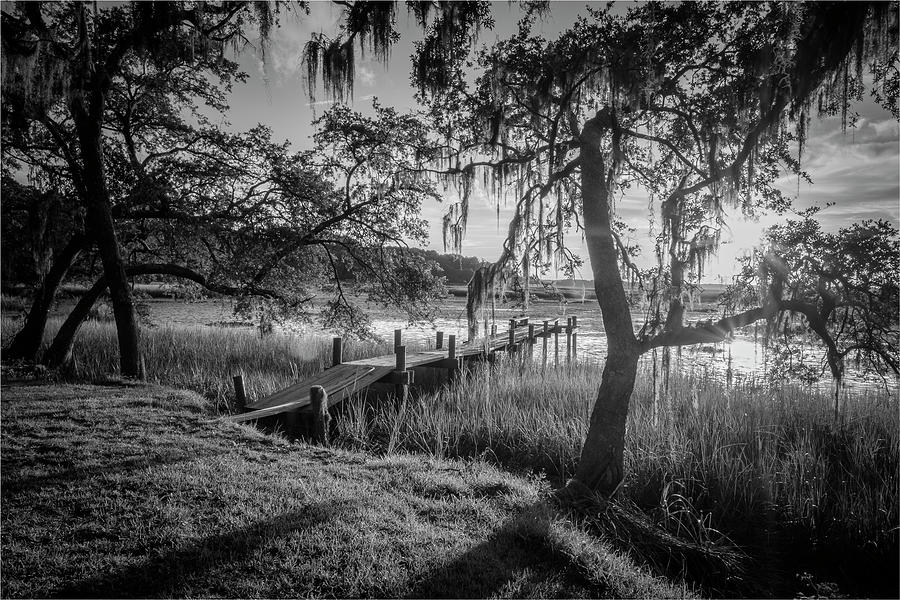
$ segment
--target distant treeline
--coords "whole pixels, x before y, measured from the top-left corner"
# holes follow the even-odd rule
[[[478,257],[466,257],[456,254],[441,254],[436,251],[417,248],[408,248],[407,252],[420,256],[423,260],[435,262],[437,266],[433,271],[434,275],[445,277],[447,286],[466,285],[478,267],[487,263]],[[353,280],[353,274],[347,267],[349,261],[342,261],[338,269],[339,278],[343,280]],[[339,249],[335,254],[340,256]]]

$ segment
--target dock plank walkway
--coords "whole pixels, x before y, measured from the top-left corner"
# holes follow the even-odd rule
[[[310,405],[310,387],[321,386],[327,391],[328,405],[333,405],[377,382],[389,380],[391,374],[396,372],[396,354],[391,354],[340,363],[314,376],[247,405],[247,412],[229,417],[236,422],[245,422],[304,408]],[[418,367],[458,368],[463,358],[510,350],[510,333],[506,331],[455,346],[455,357],[450,357],[447,350],[432,350],[411,352],[405,356],[406,370]],[[527,326],[512,330],[513,345],[517,346],[524,342],[532,342],[545,336],[557,335],[563,331],[573,332],[578,326],[551,324],[546,333],[542,329],[536,329],[530,338]]]

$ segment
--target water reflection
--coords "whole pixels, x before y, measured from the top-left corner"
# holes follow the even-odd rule
[[[763,380],[772,371],[773,361],[763,345],[751,335],[738,335],[728,342],[671,349],[673,366],[684,372],[693,372],[725,381]],[[460,302],[449,302],[439,310],[441,315],[432,323],[409,323],[405,320],[379,315],[373,318],[373,332],[385,340],[392,340],[394,329],[402,329],[405,343],[411,348],[433,348],[436,331],[443,331],[445,336],[456,335],[459,342],[464,342],[468,336],[464,305]],[[566,317],[574,314],[578,316],[577,360],[601,363],[606,355],[606,340],[599,310],[586,304],[577,306],[576,310],[553,303],[535,306],[531,314],[546,318],[552,315],[564,324]],[[218,326],[235,322],[231,304],[226,301],[185,302],[167,300],[148,303],[151,320],[157,324]],[[796,363],[818,371],[823,365],[824,349],[818,346],[798,344]],[[859,373],[849,368],[844,383],[850,389],[885,388],[885,382],[878,376]],[[507,331],[509,318],[522,316],[517,310],[499,309],[492,314],[482,314],[481,330],[485,319],[501,332]],[[292,323],[284,328],[302,335],[330,335],[334,334],[308,324]],[[833,384],[827,370],[813,385],[826,390]],[[687,322],[709,319],[711,314],[687,313]],[[893,395],[900,389],[897,379],[891,377],[886,385]],[[560,362],[565,361],[565,335],[560,335]],[[653,359],[653,353],[648,353],[641,359],[649,364]],[[643,316],[635,313],[632,319],[638,324]],[[534,321],[537,330],[541,329],[542,321]],[[549,348],[552,354],[554,345],[551,341]],[[539,344],[534,352],[542,351]]]

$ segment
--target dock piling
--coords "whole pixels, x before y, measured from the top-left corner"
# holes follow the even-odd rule
[[[574,363],[577,359],[577,327],[578,329],[577,320],[577,316],[573,314],[572,319],[572,359]]]
[[[549,334],[548,329],[549,321],[545,320],[543,321],[542,342],[542,368],[546,368],[548,352],[548,338]]]
[[[233,375],[233,381],[235,392],[235,408],[236,412],[244,412],[247,403],[243,377],[242,375]]]
[[[310,389],[310,398],[313,422],[312,433],[313,439],[316,443],[327,446],[329,445],[328,434],[329,436],[330,415],[328,411],[328,397],[325,389],[321,386],[312,386]]]
[[[555,367],[559,367],[559,338],[560,328],[559,321],[557,318],[554,322],[553,332],[554,330],[554,341],[555,363]]]
[[[342,337],[333,337],[332,354],[332,367],[342,364]]]
[[[442,331],[437,331],[436,336],[436,344],[435,349],[440,351],[443,347],[443,340],[444,332]]]
[[[571,363],[572,349],[572,319],[570,316],[567,320],[565,331],[566,337],[566,363],[567,365]]]
[[[400,345],[395,348],[395,371],[398,377],[395,389],[396,395],[401,402],[405,402],[408,394],[408,374],[406,368],[406,346]]]
[[[533,356],[535,333],[535,325],[529,322],[528,327],[528,335],[527,344],[528,352],[527,356],[529,361],[533,360]]]
[[[452,360],[456,360],[456,335],[450,335],[448,342],[448,359]],[[449,369],[448,374],[448,382],[452,382],[455,378],[457,369]]]

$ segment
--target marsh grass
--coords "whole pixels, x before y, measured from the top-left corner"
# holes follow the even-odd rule
[[[896,397],[866,392],[847,398],[839,421],[833,420],[830,397],[811,388],[744,381],[730,386],[702,374],[673,372],[665,389],[645,370],[639,373],[628,422],[625,481],[619,495],[625,505],[647,516],[654,525],[694,549],[739,547],[747,558],[741,582],[729,572],[708,573],[686,554],[681,561],[671,547],[648,548],[639,558],[672,574],[690,576],[715,594],[734,595],[852,594],[897,596],[898,523],[900,519],[900,420]],[[361,395],[344,402],[338,410],[336,444],[382,456],[413,452],[439,459],[481,459],[516,472],[543,472],[558,486],[574,472],[601,375],[601,365],[583,362],[571,367],[542,369],[539,363],[525,365],[508,361],[476,366],[451,386],[432,374],[432,386],[420,386],[405,405]],[[143,338],[149,380],[200,391],[217,411],[227,411],[232,394],[231,374],[244,373],[251,397],[276,391],[328,366],[331,339],[273,334],[262,337],[248,329],[160,328],[146,330]],[[112,324],[87,323],[75,351],[77,367],[71,377],[93,381],[115,371],[115,339]],[[390,352],[390,345],[346,344],[345,360]]]
[[[203,399],[194,393],[151,385],[4,385],[2,401],[2,509],[0,516],[3,563],[2,597],[337,597],[638,597],[642,598],[687,597],[691,591],[650,575],[548,504],[546,482],[523,478],[477,461],[437,461],[419,456],[374,456],[295,443],[206,415]]]
[[[268,333],[263,335],[250,328],[217,328],[198,326],[162,326],[142,329],[141,344],[148,381],[196,391],[209,400],[213,409],[218,412],[228,412],[234,400],[232,376],[243,375],[248,399],[260,398],[284,388],[329,366],[331,355],[331,338],[327,336],[304,336],[288,333]],[[103,381],[118,370],[117,342],[114,324],[103,320],[88,320],[83,324],[73,347],[73,364],[59,377],[69,381]],[[343,357],[348,361],[390,352],[389,344],[350,339],[344,343]],[[20,324],[16,319],[4,318],[2,322],[2,342],[4,346],[9,342]],[[48,323],[45,348],[62,323],[62,319],[52,318]]]
[[[836,583],[840,590],[852,594],[896,595],[900,472],[900,424],[896,398],[870,393],[849,398],[840,421],[834,422],[829,395],[790,385],[771,388],[749,383],[729,386],[703,375],[673,374],[666,394],[654,396],[654,384],[648,370],[640,372],[629,417],[626,452],[626,479],[619,494],[626,504],[640,509],[660,527],[686,544],[680,559],[666,549],[667,560],[651,559],[657,565],[668,562],[677,575],[693,576],[714,593],[749,595],[820,593]],[[574,473],[601,374],[599,364],[542,370],[540,366],[503,362],[493,368],[481,364],[453,386],[425,393],[404,406],[354,399],[345,407],[341,427],[343,444],[376,453],[404,450],[439,457],[478,457],[512,469],[542,471],[559,484]],[[733,573],[711,573],[696,560],[704,548],[734,548],[736,543],[747,555],[745,581],[734,581]]]

